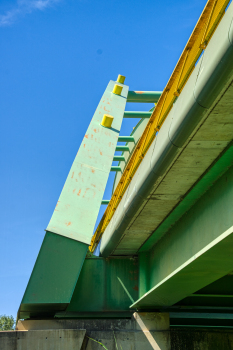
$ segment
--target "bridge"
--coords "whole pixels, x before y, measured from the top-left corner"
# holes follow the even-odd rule
[[[233,4],[222,0],[209,0],[206,5],[194,29],[166,86],[163,91],[131,91],[125,83],[125,77],[120,75],[116,81],[110,81],[96,110],[81,144],[47,228],[45,236],[18,312],[18,329],[23,329],[23,323],[47,320],[61,322],[78,320],[121,321],[142,315],[157,315],[175,329],[186,327],[228,329],[233,326],[233,118]],[[125,105],[132,102],[142,103],[153,102],[155,107],[145,112],[125,112]],[[130,136],[120,136],[121,125],[125,118],[134,118],[139,120]],[[103,198],[110,171],[116,171],[111,198]],[[95,233],[94,228],[101,204],[107,207]],[[150,342],[151,349],[170,349],[169,345],[156,347]],[[225,344],[222,349],[232,349]]]

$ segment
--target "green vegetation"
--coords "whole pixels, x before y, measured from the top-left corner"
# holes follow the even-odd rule
[[[87,338],[91,339],[92,341],[96,342],[102,346],[103,348],[104,346],[104,349],[108,350],[102,343],[94,339],[87,336]],[[114,331],[113,330],[114,340],[115,338],[116,349],[118,350],[118,346],[117,343]],[[121,345],[120,344],[121,350],[123,350]]]
[[[0,331],[13,330],[14,330],[15,321],[13,317],[13,316],[0,315]]]

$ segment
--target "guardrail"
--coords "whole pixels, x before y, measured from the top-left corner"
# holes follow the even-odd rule
[[[207,46],[210,39],[222,18],[226,8],[230,2],[230,0],[209,0],[206,5],[196,25],[172,74],[154,110],[142,135],[126,167],[110,201],[92,239],[89,249],[92,253],[95,250],[101,238],[103,233],[111,219],[114,213],[134,175],[156,135],[171,109],[175,100],[180,94],[199,58],[203,51]]]

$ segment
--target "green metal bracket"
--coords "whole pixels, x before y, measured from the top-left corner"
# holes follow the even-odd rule
[[[150,103],[157,103],[162,93],[163,92],[157,91],[129,91],[128,93],[127,102],[133,102]]]
[[[121,172],[122,171],[121,167],[117,166],[112,166],[111,169],[112,172]]]
[[[108,205],[110,201],[111,200],[102,200],[101,204],[104,205]]]
[[[128,146],[116,146],[116,151],[123,151],[124,152],[125,151],[130,152],[130,150]]]
[[[119,136],[118,138],[118,142],[134,142],[135,144],[135,140],[133,136]]]
[[[152,113],[153,112],[139,112],[129,111],[125,111],[124,116],[124,118],[150,118],[150,117]]]
[[[125,160],[124,156],[114,156],[113,161],[125,161]]]

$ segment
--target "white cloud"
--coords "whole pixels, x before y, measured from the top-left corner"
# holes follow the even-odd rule
[[[17,16],[28,14],[36,10],[40,10],[41,11],[61,1],[62,0],[17,0],[15,7],[8,11],[4,14],[0,15],[0,26],[7,26],[12,24],[19,17]]]

